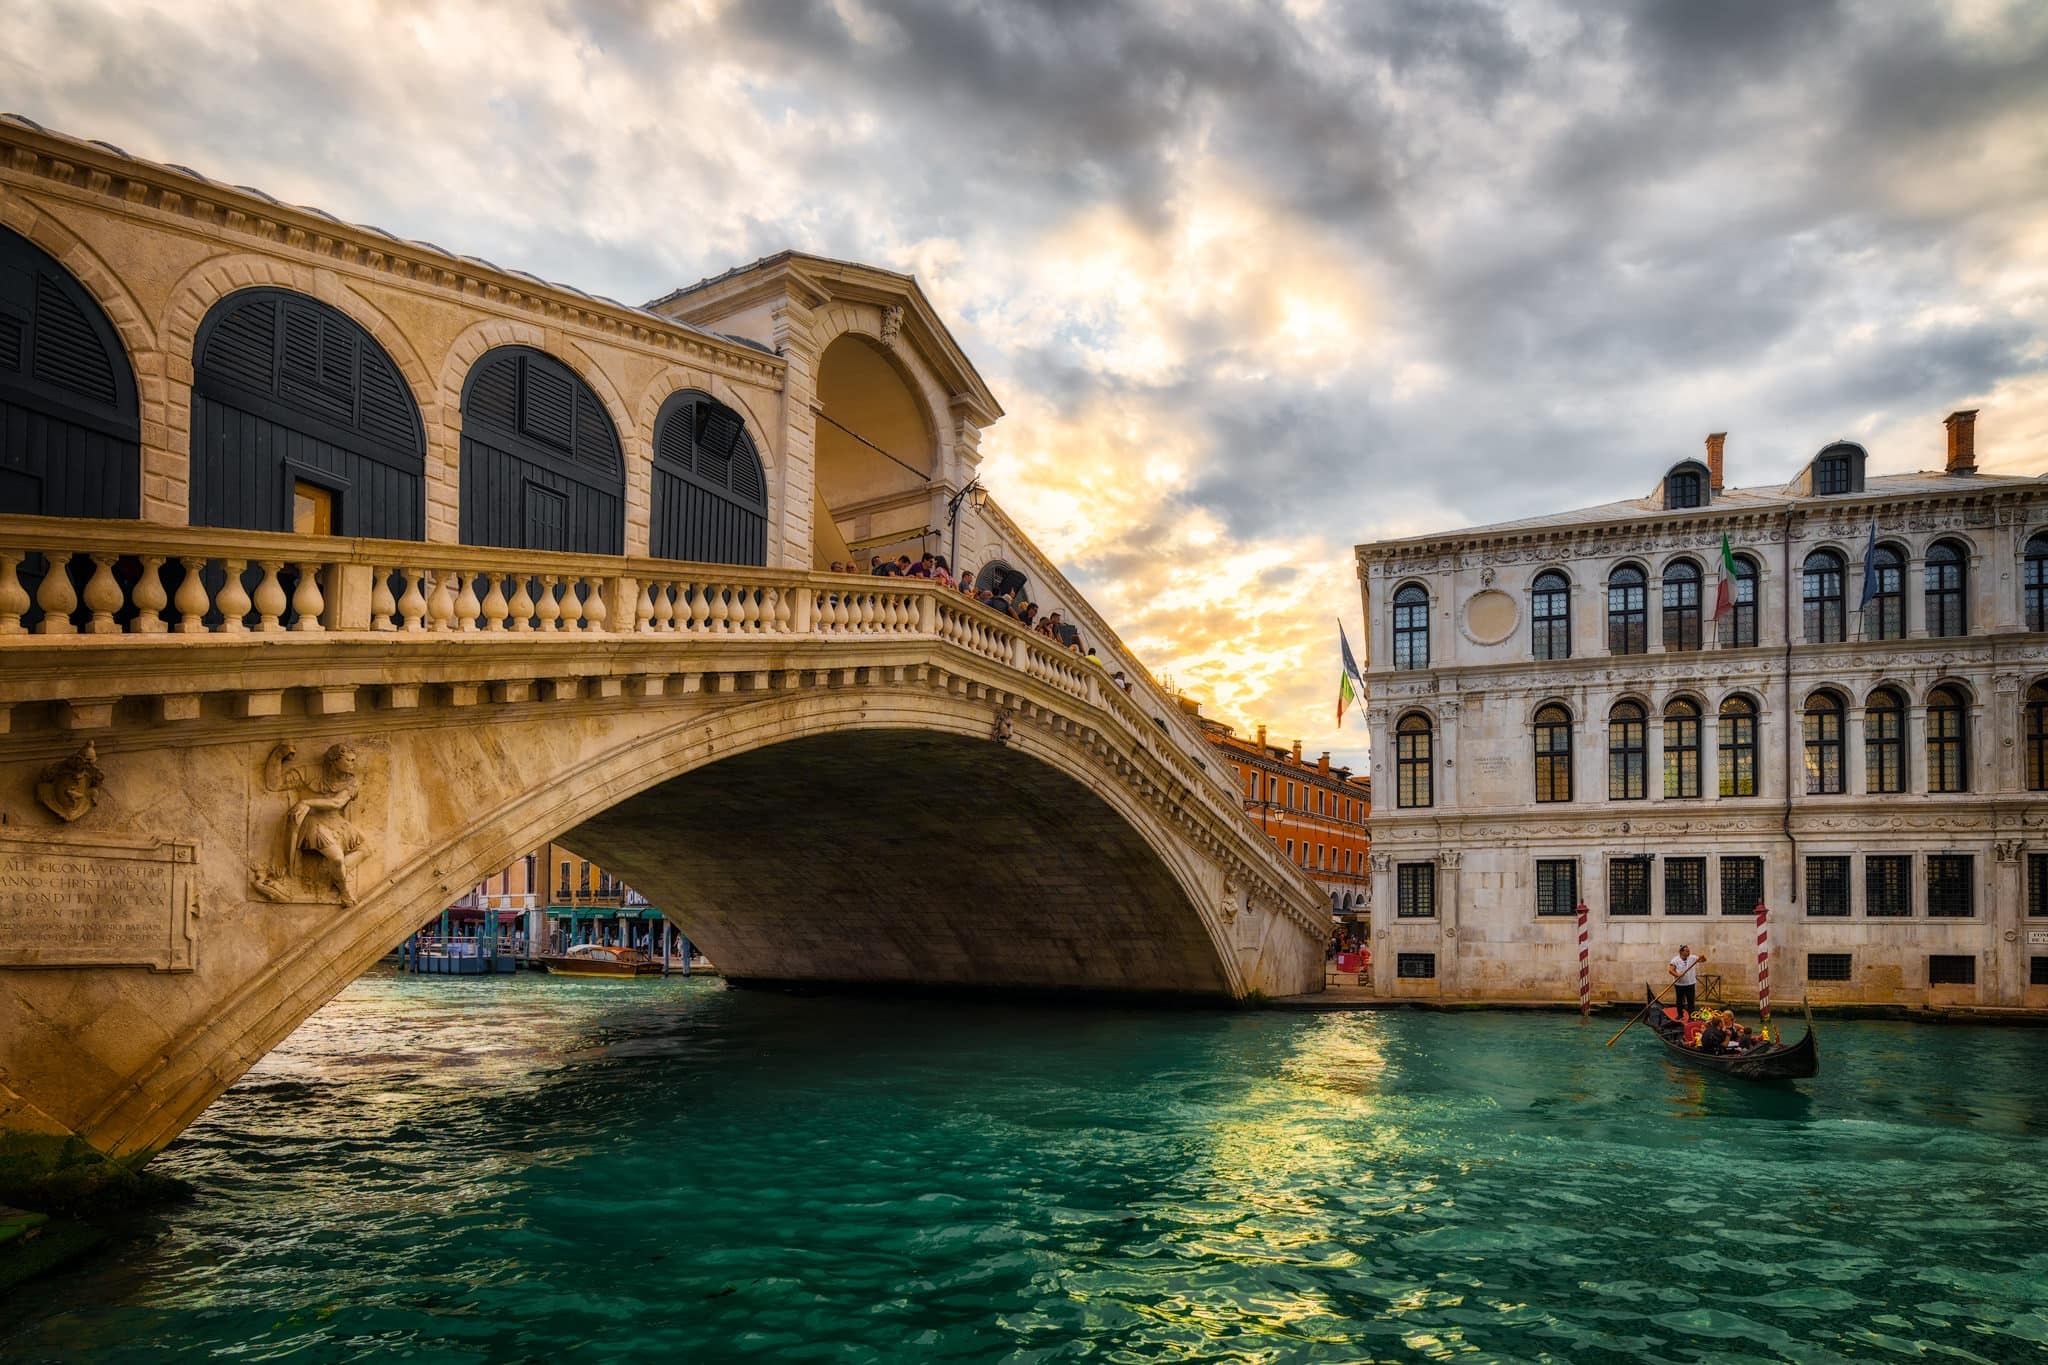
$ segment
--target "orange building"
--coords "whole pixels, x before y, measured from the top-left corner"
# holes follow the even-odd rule
[[[663,929],[661,912],[614,875],[559,843],[549,842],[485,879],[449,909],[455,922],[464,925],[496,913],[502,934],[522,933],[540,951],[557,942],[563,945],[599,938],[604,941],[658,942]]]
[[[1289,750],[1268,745],[1266,726],[1258,725],[1255,740],[1239,739],[1232,727],[1201,717],[1198,704],[1183,696],[1182,705],[1195,719],[1232,773],[1246,812],[1256,818],[1269,837],[1329,895],[1333,917],[1348,922],[1366,922],[1370,884],[1368,820],[1371,806],[1371,778],[1353,776],[1348,768],[1333,766],[1326,751],[1313,764],[1304,761],[1298,738]]]

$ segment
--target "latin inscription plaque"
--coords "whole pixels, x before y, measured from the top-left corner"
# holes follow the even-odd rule
[[[192,901],[196,851],[192,844],[170,842],[0,833],[0,967],[146,966],[159,971],[191,971],[194,965],[194,919]]]

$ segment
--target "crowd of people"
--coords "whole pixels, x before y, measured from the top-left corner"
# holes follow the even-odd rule
[[[958,593],[999,614],[1010,618],[1048,640],[1052,645],[1108,671],[1113,683],[1129,695],[1133,686],[1123,669],[1111,669],[1092,646],[1085,646],[1076,627],[1065,621],[1060,610],[1042,613],[1039,604],[1022,598],[1017,588],[1001,584],[1001,592],[976,584],[973,571],[963,571],[956,579],[945,556],[925,551],[916,561],[907,554],[899,554],[893,561],[871,554],[866,575],[923,579]],[[834,561],[830,565],[831,573],[862,574],[858,561]]]

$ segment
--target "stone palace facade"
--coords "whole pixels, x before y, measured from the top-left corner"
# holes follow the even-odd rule
[[[1360,546],[1373,769],[1374,989],[1385,995],[1479,1001],[1564,1001],[1578,998],[1577,904],[1587,905],[1595,999],[1637,999],[1682,941],[1703,952],[1727,1000],[1755,999],[1755,904],[1770,907],[1773,1001],[2048,1009],[2048,479],[1978,474],[1972,411],[1947,419],[1947,466],[1936,472],[1866,477],[1862,446],[1829,445],[1786,487],[1723,488],[1721,435],[1708,438],[1706,457],[1673,466],[1647,497],[1503,524]],[[1714,620],[1724,538],[1732,553],[1731,609]]]

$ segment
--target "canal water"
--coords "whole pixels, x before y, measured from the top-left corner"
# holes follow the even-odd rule
[[[1671,1066],[1639,1030],[1603,1050],[1618,1021],[1496,1014],[1171,1013],[805,998],[727,991],[718,982],[376,977],[360,980],[215,1104],[159,1162],[198,1189],[79,1265],[0,1302],[0,1360],[105,1362],[180,1360],[1332,1361],[2020,1361],[2048,1356],[2048,1032],[1827,1022],[1821,1078],[1789,1090],[1761,1089]]]

